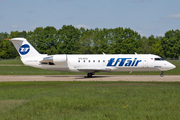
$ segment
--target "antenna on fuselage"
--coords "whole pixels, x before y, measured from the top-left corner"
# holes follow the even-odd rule
[[[137,55],[136,51],[135,53],[134,51],[135,55]]]
[[[104,51],[103,53],[102,51],[103,55],[105,55]]]

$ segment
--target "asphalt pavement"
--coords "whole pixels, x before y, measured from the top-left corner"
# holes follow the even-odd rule
[[[93,77],[89,78],[83,75],[49,75],[0,75],[0,82],[11,81],[136,81],[153,82],[157,82],[155,81],[164,82],[180,82],[180,75],[166,75],[163,77],[158,76],[160,75],[94,75]]]

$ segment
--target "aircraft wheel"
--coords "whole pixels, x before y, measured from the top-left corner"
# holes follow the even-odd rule
[[[165,75],[163,73],[165,72],[163,71],[162,70],[160,76],[163,77]]]
[[[92,77],[93,74],[92,73],[88,73],[87,76],[88,77]]]

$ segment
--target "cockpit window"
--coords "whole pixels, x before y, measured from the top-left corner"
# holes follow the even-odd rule
[[[163,60],[165,59],[161,58],[159,59]]]
[[[161,60],[160,58],[155,58],[156,61]]]
[[[155,61],[165,60],[163,58],[155,58]]]

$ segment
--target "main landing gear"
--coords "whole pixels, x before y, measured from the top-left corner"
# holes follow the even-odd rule
[[[165,75],[163,73],[165,72],[163,71],[162,70],[160,76],[163,77]]]
[[[92,77],[93,74],[94,76],[94,73],[87,73],[87,77],[90,77],[88,78]]]

